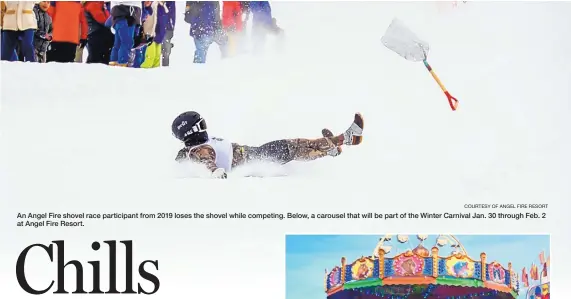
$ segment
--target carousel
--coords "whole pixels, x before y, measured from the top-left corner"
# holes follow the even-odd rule
[[[463,298],[482,299],[486,298],[507,299],[517,299],[519,288],[519,282],[510,262],[506,268],[496,261],[489,262],[485,252],[480,254],[479,259],[475,259],[469,256],[464,247],[456,237],[451,235],[437,235],[434,244],[427,249],[424,245],[428,240],[428,235],[418,235],[412,241],[408,235],[398,235],[394,241],[392,236],[388,235],[380,239],[371,256],[364,256],[352,262],[348,262],[345,257],[341,258],[341,265],[325,271],[325,289],[328,299],[418,299],[422,298],[445,299],[459,299]],[[403,251],[400,247],[406,247]]]

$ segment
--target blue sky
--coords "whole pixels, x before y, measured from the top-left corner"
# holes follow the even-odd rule
[[[340,261],[343,256],[350,262],[362,256],[371,255],[381,235],[287,235],[286,240],[286,299],[326,299],[323,287],[324,271],[340,265]],[[489,261],[498,261],[507,268],[508,262],[512,262],[513,268],[520,273],[523,267],[529,268],[532,262],[537,264],[539,260],[539,254],[543,249],[548,256],[550,249],[549,235],[455,235],[464,246],[471,257],[478,260],[481,252],[486,252]],[[408,249],[410,245],[396,245],[396,235],[393,235],[392,248],[404,250]],[[428,239],[424,242],[424,246],[429,249],[433,246],[436,235],[430,235]],[[411,243],[418,244],[414,235],[410,235]],[[520,290],[520,298],[525,298],[524,292]]]

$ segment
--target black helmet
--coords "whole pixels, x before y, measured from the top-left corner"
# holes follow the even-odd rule
[[[198,145],[204,143],[208,140],[207,128],[205,120],[201,117],[199,113],[193,111],[189,111],[183,113],[176,117],[172,124],[172,134],[178,139],[185,143],[186,146],[191,146]]]

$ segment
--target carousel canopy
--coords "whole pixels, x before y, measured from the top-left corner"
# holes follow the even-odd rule
[[[399,235],[396,239],[391,236],[386,236],[380,239],[371,256],[364,256],[350,262],[341,257],[341,264],[325,274],[325,291],[330,299],[360,299],[389,298],[393,299],[402,298],[412,299],[417,298],[500,298],[512,299],[517,298],[519,287],[518,280],[510,262],[506,267],[495,261],[489,261],[485,253],[480,253],[479,258],[470,257],[458,239],[453,236],[442,235],[437,237],[435,243],[427,249],[423,243],[428,236],[419,235],[414,242],[419,243],[411,246],[411,237]],[[394,242],[410,245],[408,249],[401,252],[391,253],[396,247],[390,244]]]

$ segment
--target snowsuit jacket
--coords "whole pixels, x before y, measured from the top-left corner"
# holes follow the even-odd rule
[[[214,36],[221,28],[220,9],[220,5],[218,1],[186,1],[185,22],[190,23],[190,36],[196,38],[200,38],[204,36]]]
[[[250,1],[249,8],[252,13],[252,21],[254,25],[272,26],[272,13],[270,3],[267,1]]]
[[[38,53],[46,53],[51,40],[51,37],[53,29],[52,24],[52,20],[48,13],[40,8],[38,3],[34,7],[34,11],[37,21],[37,29],[35,33],[34,40],[34,44],[35,48]]]
[[[35,4],[31,1],[2,1],[2,29],[5,30],[18,31],[22,31],[30,29],[37,29],[37,24],[36,17],[33,10]]]
[[[169,32],[170,31],[174,30],[176,21],[176,2],[174,1],[165,1],[165,3],[167,10],[168,19],[166,28]]]
[[[52,42],[61,42],[79,44],[81,40],[87,40],[88,27],[87,20],[85,16],[84,9],[80,1],[53,1],[48,11],[48,12],[52,19],[53,31]]]

